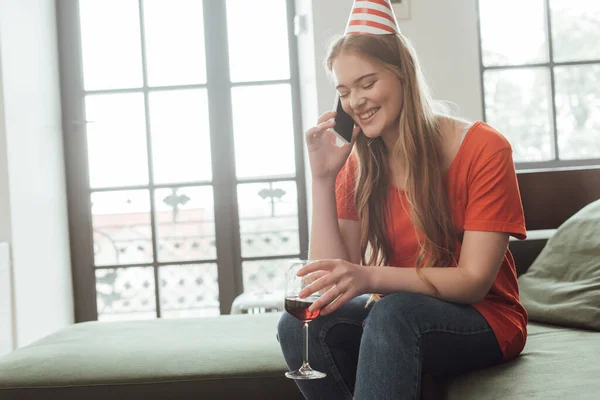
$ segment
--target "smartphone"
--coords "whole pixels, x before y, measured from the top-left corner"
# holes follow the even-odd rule
[[[338,93],[335,97],[334,108],[336,112],[335,121],[335,126],[332,128],[337,137],[347,144],[351,143],[354,126],[354,121],[351,116],[346,113],[343,109],[341,100]]]

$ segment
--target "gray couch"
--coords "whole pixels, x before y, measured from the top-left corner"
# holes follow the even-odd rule
[[[284,377],[285,367],[275,335],[278,312],[261,315],[227,316],[205,319],[143,321],[107,323],[93,322],[78,324],[12,353],[0,360],[0,399],[31,400],[108,399],[302,399],[294,384]],[[467,399],[597,399],[600,392],[600,333],[531,323],[526,347],[519,359],[500,366],[464,375],[425,390],[430,398]]]
[[[91,322],[76,324],[10,354],[0,359],[0,400],[104,399],[302,399],[294,383],[283,376],[286,369],[275,334],[279,313],[269,313],[260,315],[234,315],[203,319],[161,320],[105,323]],[[528,327],[529,337],[523,353],[515,360],[499,366],[459,376],[443,382],[425,382],[423,397],[434,399],[511,399],[600,399],[600,332],[532,321]],[[548,174],[519,176],[528,227],[536,229],[554,229],[586,204],[600,197],[600,169]],[[524,273],[546,244],[546,239],[534,237],[530,240],[510,243],[520,273]],[[562,199],[555,193],[579,194],[574,202],[573,196]]]
[[[271,313],[259,315],[235,315],[207,318],[121,322],[87,322],[74,325],[0,359],[0,399],[45,399],[153,399],[301,399],[293,382],[284,377],[285,367],[275,334],[278,314]]]

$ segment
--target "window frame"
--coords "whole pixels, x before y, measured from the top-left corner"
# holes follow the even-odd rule
[[[143,0],[138,0],[140,20],[143,84],[142,88],[93,91],[85,91],[83,81],[83,68],[79,21],[79,0],[62,0],[56,2],[56,8],[65,166],[70,237],[71,263],[74,292],[75,322],[98,320],[95,270],[101,268],[127,268],[141,266],[153,267],[157,318],[161,318],[160,289],[158,272],[159,266],[210,263],[218,263],[220,314],[229,314],[234,298],[243,292],[242,262],[247,261],[306,257],[308,253],[308,211],[304,156],[304,138],[302,133],[298,52],[294,26],[295,9],[293,0],[286,0],[290,70],[290,79],[234,83],[229,80],[229,70],[226,5],[223,0],[203,0],[203,6],[204,22],[207,80],[206,84],[159,87],[148,87],[145,47]],[[113,188],[89,188],[85,108],[85,95],[93,93],[116,93],[137,92],[144,94],[149,180],[148,184]],[[149,93],[154,91],[190,88],[206,88],[208,94],[213,180],[205,182],[154,184],[152,165],[152,146],[149,120]],[[238,86],[282,84],[289,84],[291,88],[295,160],[296,174],[286,177],[264,177],[249,179],[238,179],[236,175],[232,118],[231,88]],[[150,197],[153,258],[152,263],[115,265],[95,267],[90,193],[113,190],[149,189]],[[215,231],[217,258],[212,260],[175,261],[161,262],[157,261],[157,248],[154,189],[191,186],[210,185],[214,192]],[[267,183],[277,181],[296,181],[298,211],[299,253],[273,256],[242,257],[237,197],[237,186],[241,183]]]
[[[484,76],[486,71],[499,70],[505,70],[540,67],[549,69],[550,81],[551,109],[552,115],[551,121],[552,129],[552,140],[554,152],[554,156],[553,160],[543,161],[515,162],[516,171],[527,170],[552,169],[570,167],[580,167],[600,165],[600,158],[569,160],[560,160],[560,150],[558,144],[558,138],[556,97],[555,74],[555,67],[568,66],[593,65],[600,65],[600,59],[580,61],[556,62],[554,60],[552,32],[552,18],[550,10],[550,0],[544,0],[545,32],[547,39],[549,61],[544,63],[517,64],[498,66],[485,66],[483,60],[482,36],[480,10],[480,2],[483,0],[476,0],[476,9],[480,74],[481,102],[482,106],[483,120],[487,122],[485,95],[485,85]]]

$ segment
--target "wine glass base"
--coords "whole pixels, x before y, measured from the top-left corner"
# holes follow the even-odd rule
[[[324,373],[317,371],[310,369],[312,370],[299,370],[291,372],[286,372],[285,375],[288,378],[297,380],[301,380],[318,379],[325,378],[327,375]]]

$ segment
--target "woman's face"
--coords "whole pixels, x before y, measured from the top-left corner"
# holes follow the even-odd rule
[[[400,81],[396,75],[381,63],[366,57],[345,52],[341,52],[332,62],[332,69],[336,86],[341,98],[344,111],[350,115],[361,128],[363,133],[369,138],[384,137],[395,138],[399,133],[399,120],[402,107],[402,90]]]

